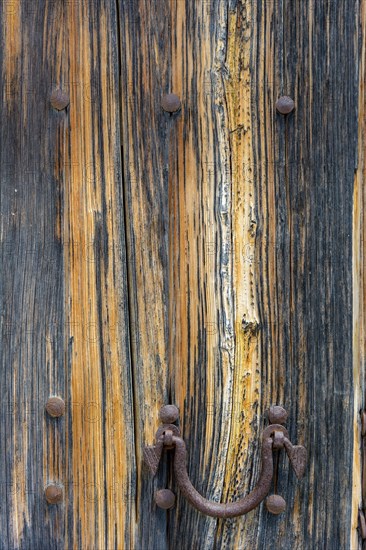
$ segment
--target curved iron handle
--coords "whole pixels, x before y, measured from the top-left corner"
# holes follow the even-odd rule
[[[163,424],[158,430],[156,437],[156,445],[144,448],[144,458],[152,474],[156,473],[163,449],[174,449],[174,471],[177,484],[183,494],[193,507],[207,515],[220,518],[231,518],[245,514],[254,509],[266,496],[270,490],[274,473],[273,462],[273,450],[285,449],[297,476],[302,477],[306,464],[306,449],[301,446],[293,446],[289,440],[287,430],[280,424],[272,424],[265,428],[262,437],[262,469],[256,486],[247,496],[237,501],[224,504],[207,500],[193,486],[189,478],[187,470],[187,449],[184,441],[180,436],[179,428],[173,424]],[[285,509],[285,500],[278,495],[273,495],[267,499],[267,509],[276,515]],[[272,407],[271,411],[275,410],[275,414],[270,415],[270,421],[278,420],[283,422],[288,415],[282,407]]]
[[[182,493],[194,508],[209,516],[223,518],[231,518],[245,514],[254,509],[267,495],[271,487],[273,475],[273,457],[272,448],[273,440],[269,437],[263,439],[262,448],[262,469],[256,487],[245,497],[237,501],[224,504],[210,501],[203,497],[193,486],[189,478],[186,465],[187,461],[187,454],[185,442],[179,437],[173,437],[173,442],[175,445],[174,468],[176,482]]]

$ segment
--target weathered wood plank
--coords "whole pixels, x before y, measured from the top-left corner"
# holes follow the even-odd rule
[[[136,360],[147,365],[139,375],[153,382],[150,411],[165,401],[164,384],[169,383],[168,395],[181,407],[184,435],[189,445],[191,478],[200,490],[212,497],[237,498],[253,485],[259,459],[257,442],[266,408],[279,401],[290,410],[290,435],[310,448],[309,476],[300,484],[295,483],[293,473],[284,469],[279,487],[290,503],[283,518],[271,518],[262,507],[244,518],[219,524],[199,515],[180,500],[169,518],[171,544],[182,548],[182,540],[190,540],[194,546],[262,547],[271,544],[287,548],[338,544],[347,548],[351,530],[351,468],[353,453],[352,284],[352,208],[357,126],[356,3],[305,3],[300,6],[283,0],[262,2],[197,3],[188,7],[184,1],[165,5],[156,14],[156,6],[141,2],[121,20],[122,35],[130,41],[123,78],[133,82],[134,109],[124,108],[124,117],[137,129],[132,131],[126,122],[126,163],[139,168],[134,187],[127,184],[127,194],[131,199],[129,248],[134,251],[138,239],[153,238],[153,255],[144,259],[138,243],[138,260],[131,268],[143,281],[129,288],[138,297],[140,285],[153,285],[171,275],[160,303],[155,293],[150,302],[135,306],[140,332],[144,331],[143,315],[154,320],[157,307],[165,316],[164,332],[152,333],[147,343],[162,350],[152,372],[148,345],[136,346]],[[180,94],[184,108],[179,116],[168,117],[158,108],[162,93],[169,90]],[[294,96],[296,111],[285,120],[275,110],[275,100],[284,93]],[[148,220],[168,220],[172,214],[159,235]],[[155,431],[146,418],[141,417],[141,434]],[[155,239],[164,245],[164,255],[155,251]],[[140,401],[147,395],[141,377]],[[169,139],[165,124],[173,126],[173,138]],[[341,437],[342,450],[332,442]],[[336,48],[342,35],[344,49]],[[203,253],[209,243],[212,256]],[[148,133],[139,129],[147,121]],[[141,516],[148,503],[141,502]]]
[[[70,390],[72,402],[81,405],[82,410],[73,409],[70,426],[72,433],[72,462],[69,466],[73,480],[73,545],[78,539],[81,548],[117,548],[134,546],[134,485],[135,457],[133,429],[133,393],[128,341],[127,286],[125,263],[121,159],[120,154],[119,97],[119,75],[116,6],[112,1],[72,3],[68,6],[69,49],[68,81],[79,85],[71,91],[70,114],[70,132],[65,140],[70,170],[65,185],[64,235],[69,245],[65,259],[65,313],[70,329],[68,335],[69,340]],[[89,419],[85,409],[91,412]]]
[[[176,171],[168,172],[169,161],[175,164],[169,150],[169,141],[174,148],[176,118],[165,114],[160,105],[162,93],[170,86],[169,31],[169,3],[153,2],[123,2],[119,3],[120,25],[122,138],[126,226],[128,248],[130,313],[131,317],[131,346],[134,370],[136,462],[137,470],[137,493],[136,498],[137,548],[164,549],[167,544],[168,516],[154,505],[154,491],[161,487],[166,474],[164,470],[154,481],[144,473],[142,458],[143,446],[153,442],[158,424],[158,413],[161,406],[170,401],[169,367],[171,331],[170,326],[169,298],[172,292],[169,282],[169,228],[173,222],[169,219],[170,185],[176,185],[174,178]]]
[[[0,547],[9,548],[153,549],[175,548],[356,548],[359,543],[356,528],[360,473],[358,411],[364,403],[364,87],[365,1],[360,2],[361,49],[358,54],[357,1],[293,3],[289,0],[166,2],[144,0],[71,2],[9,0],[1,13],[0,64],[3,78],[0,176],[2,263],[6,268],[1,287],[3,402],[0,443],[2,512],[0,516]],[[259,439],[268,405],[278,402],[289,410],[290,437],[310,448],[308,476],[299,484],[283,460],[279,488],[289,505],[283,517],[271,517],[262,505],[245,517],[223,522],[200,515],[179,497],[174,511],[164,513],[153,504],[154,490],[167,486],[176,489],[168,459],[153,482],[142,469],[142,448],[154,438],[160,406],[171,401],[180,406],[182,431],[188,446],[190,475],[197,488],[210,498],[225,501],[239,498],[253,487],[259,467]],[[65,397],[67,416],[55,421],[44,416],[44,403],[51,393]],[[65,485],[65,503],[51,508],[44,501],[43,488],[51,480]],[[285,119],[275,112],[275,100],[284,93],[295,97],[296,111]],[[162,95],[170,90],[181,96],[182,110],[172,116],[161,109]],[[48,99],[55,87],[68,91],[70,103],[66,110],[54,111]],[[356,56],[362,55],[359,76]]]
[[[360,1],[359,24],[360,30],[359,45],[358,104],[358,139],[357,166],[354,181],[353,220],[353,357],[354,379],[354,442],[352,472],[353,476],[352,515],[352,522],[350,536],[350,548],[366,548],[366,542],[361,546],[360,536],[357,530],[358,524],[358,511],[366,507],[366,453],[365,440],[361,436],[360,411],[365,410],[365,385],[366,381],[365,374],[366,340],[365,328],[366,314],[366,288],[366,261],[365,248],[366,236],[365,209],[366,199],[365,192],[366,170],[365,147],[366,125],[366,96],[365,92],[366,78],[366,2]]]
[[[281,518],[265,517],[256,545],[261,549],[269,544],[283,548],[306,547],[349,548],[351,528],[354,391],[352,356],[352,230],[353,184],[356,155],[357,123],[357,2],[339,2],[295,3],[284,1],[281,14],[273,13],[283,21],[283,43],[279,48],[277,35],[272,37],[273,48],[265,54],[267,60],[280,58],[280,71],[266,95],[266,124],[258,127],[257,158],[264,160],[264,151],[271,151],[266,161],[274,163],[273,178],[261,177],[258,181],[259,203],[269,205],[261,209],[261,260],[258,265],[261,310],[265,324],[262,375],[263,405],[282,397],[290,414],[288,422],[292,438],[305,444],[309,450],[308,474],[302,483],[295,483],[292,471],[280,477],[279,491],[285,493],[289,506]],[[286,120],[274,113],[274,100],[283,93],[294,97],[296,109]],[[270,25],[263,9],[263,20],[257,19],[258,25]],[[269,252],[266,241],[275,244]],[[267,287],[261,283],[266,277]]]
[[[11,328],[3,348],[4,396],[9,407],[16,407],[14,414],[0,418],[7,438],[1,438],[3,467],[1,473],[6,505],[1,516],[1,543],[3,548],[134,548],[134,508],[135,458],[133,428],[133,399],[128,336],[128,314],[119,117],[119,74],[116,7],[114,2],[65,2],[6,2],[1,21],[3,51],[1,61],[4,88],[2,98],[2,212],[3,264],[7,267],[2,287],[3,319]],[[67,416],[56,421],[45,418],[43,410],[48,394],[61,394],[66,401]],[[51,507],[44,501],[43,488],[49,480],[64,485],[65,497],[63,504]],[[70,106],[58,112],[51,107],[49,99],[53,88],[60,88],[70,95]],[[15,492],[8,482],[21,484],[21,490]]]
[[[138,423],[136,437],[138,446],[151,441],[158,424],[158,411],[161,405],[171,401],[179,405],[184,436],[189,443],[189,469],[194,483],[212,498],[220,498],[224,479],[224,469],[230,429],[230,412],[233,407],[234,334],[231,197],[228,169],[230,163],[229,128],[224,125],[226,119],[221,69],[225,53],[222,40],[226,31],[226,7],[223,3],[213,10],[207,2],[187,3],[181,1],[168,3],[142,1],[134,4],[121,2],[122,110],[129,257],[133,259],[130,268],[131,319],[137,336],[133,342]],[[167,518],[169,545],[181,547],[184,540],[190,540],[196,548],[204,542],[209,547],[214,544],[216,521],[199,515],[180,499],[175,510]],[[156,510],[151,514],[152,482],[139,471],[139,520],[144,525],[143,541],[163,547],[156,531]],[[161,109],[162,96],[169,91],[179,94],[183,107],[179,114],[171,115]],[[169,482],[162,474],[155,486],[160,488]]]
[[[122,64],[124,140],[129,248],[132,259],[130,285],[132,316],[138,337],[134,343],[134,362],[136,370],[136,393],[140,418],[140,445],[152,438],[158,424],[158,408],[171,400],[180,407],[183,433],[189,445],[189,471],[195,485],[211,498],[221,498],[225,478],[235,480],[236,453],[242,453],[245,463],[240,462],[239,491],[248,489],[253,457],[249,450],[258,429],[256,413],[259,395],[257,320],[256,299],[253,289],[253,268],[248,260],[254,243],[252,211],[253,176],[241,187],[241,166],[252,161],[250,135],[241,142],[243,132],[236,126],[248,124],[250,100],[249,83],[240,90],[241,68],[235,58],[234,43],[230,43],[233,76],[229,75],[225,63],[228,18],[236,24],[234,3],[229,13],[226,3],[199,2],[189,6],[184,2],[167,4],[139,2],[137,7],[121,2],[121,51],[126,53]],[[200,515],[179,498],[176,509],[168,517],[170,545],[181,547],[187,539],[196,547],[212,547],[217,539],[216,521]],[[155,519],[150,515],[152,483],[140,473],[142,480],[139,519],[148,521],[149,541],[156,536],[151,527]],[[172,116],[164,112],[160,105],[163,94],[170,91],[176,93],[182,98],[182,112]],[[243,20],[243,36],[247,41],[248,23],[243,5],[238,11]],[[243,55],[247,64],[250,51],[246,44]],[[231,182],[231,169],[236,173],[235,183]],[[244,98],[239,110],[236,106],[239,97]],[[147,412],[140,412],[146,400],[148,404]],[[230,434],[233,451],[228,455]],[[165,484],[163,475],[157,485]]]
[[[55,26],[49,29],[51,53],[44,52],[43,27],[50,20],[39,8],[18,1],[4,4],[1,14],[1,66],[2,84],[1,107],[1,251],[2,281],[1,288],[2,342],[1,349],[2,401],[0,457],[1,495],[0,548],[41,548],[48,545],[63,546],[65,535],[64,510],[60,507],[47,507],[43,493],[45,483],[65,478],[65,465],[62,451],[66,442],[65,422],[61,420],[49,420],[44,413],[44,405],[50,394],[65,396],[65,379],[63,340],[64,328],[63,305],[63,261],[61,249],[60,220],[63,196],[62,179],[59,164],[59,140],[65,129],[67,115],[53,112],[50,106],[46,82],[51,83],[58,75],[58,67],[53,64],[61,47],[62,37],[57,35]]]

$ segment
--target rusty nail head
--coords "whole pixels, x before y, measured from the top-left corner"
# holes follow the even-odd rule
[[[360,537],[361,535],[362,540],[366,540],[366,521],[365,516],[362,510],[359,510],[359,516],[358,514]]]
[[[283,512],[286,508],[286,501],[279,495],[273,494],[275,495],[270,495],[266,500],[266,507],[269,512],[275,515],[277,515]]]
[[[286,422],[288,415],[287,411],[282,407],[277,405],[275,405],[270,407],[268,417],[269,415],[269,421],[273,424],[283,424]]]
[[[63,501],[63,491],[61,487],[52,483],[45,488],[45,495],[46,501],[50,504],[57,504]]]
[[[65,411],[65,402],[59,397],[53,397],[49,398],[45,406],[45,408],[48,414],[52,417],[56,418],[61,416],[64,415]]]
[[[161,105],[163,109],[167,112],[172,113],[179,111],[181,108],[181,102],[178,96],[174,94],[166,94],[162,99]]]
[[[366,434],[366,411],[362,410],[364,411],[361,411],[361,435],[364,437]]]
[[[159,417],[160,415],[160,420],[165,424],[170,424],[174,422],[178,419],[179,415],[179,411],[177,407],[174,405],[164,405],[160,410]]]
[[[288,96],[282,96],[277,100],[276,104],[276,108],[278,112],[284,115],[291,113],[294,109],[294,103],[293,99]]]
[[[59,111],[63,110],[69,105],[70,101],[68,94],[59,89],[53,91],[51,95],[50,100],[52,107]]]
[[[170,509],[174,507],[175,503],[175,496],[173,492],[171,490],[167,489],[164,489],[157,491],[155,495],[155,501],[157,505],[158,506],[163,509]]]

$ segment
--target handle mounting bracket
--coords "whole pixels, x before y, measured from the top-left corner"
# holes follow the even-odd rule
[[[156,432],[154,445],[144,447],[144,460],[148,467],[151,474],[155,476],[164,450],[174,449],[174,469],[175,479],[180,490],[193,507],[205,514],[213,517],[228,518],[239,516],[247,513],[256,507],[268,494],[270,490],[274,473],[273,452],[285,449],[295,473],[299,479],[304,475],[307,457],[306,449],[300,445],[293,445],[289,439],[288,431],[283,425],[287,417],[287,413],[281,406],[272,406],[269,412],[270,425],[265,428],[262,434],[262,469],[257,483],[253,490],[245,497],[237,501],[224,504],[207,500],[194,488],[189,478],[187,470],[187,454],[186,445],[177,426],[173,423],[178,419],[179,411],[172,405],[163,406],[160,416],[163,422]],[[272,495],[266,500],[267,510],[274,514],[278,514],[285,510],[286,504],[283,498],[278,495]],[[169,414],[164,414],[169,409]]]

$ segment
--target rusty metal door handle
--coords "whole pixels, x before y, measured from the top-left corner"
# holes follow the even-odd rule
[[[187,452],[185,442],[181,437],[179,428],[171,422],[178,418],[178,411],[172,404],[162,408],[161,417],[163,421],[171,421],[160,426],[157,432],[154,445],[144,448],[144,459],[152,475],[156,473],[164,449],[174,449],[174,471],[176,482],[182,493],[192,506],[201,512],[209,516],[221,518],[231,518],[245,514],[254,509],[266,496],[270,490],[274,473],[273,458],[273,452],[285,448],[297,478],[302,478],[306,465],[306,449],[301,446],[295,446],[290,442],[288,432],[282,424],[287,419],[287,413],[282,407],[276,406],[271,407],[269,414],[271,424],[264,429],[262,436],[262,469],[256,486],[247,496],[237,501],[224,504],[207,500],[193,486],[189,478],[187,470]],[[286,503],[280,495],[271,495],[266,501],[267,509],[274,514],[279,514],[285,509]]]

